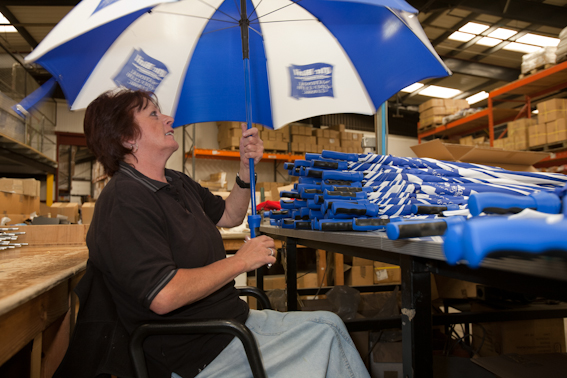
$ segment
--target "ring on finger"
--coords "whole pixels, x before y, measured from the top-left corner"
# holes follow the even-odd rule
[[[268,248],[268,249],[270,252],[270,256],[274,256],[274,250],[272,248]]]

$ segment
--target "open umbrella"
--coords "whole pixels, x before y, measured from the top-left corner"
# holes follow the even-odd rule
[[[122,86],[153,91],[158,96],[163,112],[176,118],[174,126],[213,121],[247,121],[249,129],[253,122],[277,129],[287,123],[323,114],[346,113],[374,114],[379,106],[402,88],[425,78],[447,76],[450,72],[432,48],[417,19],[417,11],[402,0],[243,0],[239,2],[219,0],[142,1],[124,0],[83,0],[66,16],[25,60],[43,65],[60,85],[72,109],[84,108],[103,91]],[[255,217],[254,189],[252,185],[252,209]]]

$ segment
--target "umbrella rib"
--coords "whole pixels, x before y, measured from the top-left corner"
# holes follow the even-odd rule
[[[298,3],[298,2],[302,0],[298,0],[296,1],[292,1],[291,4],[286,5],[272,11],[263,15],[259,16],[256,18],[252,20],[249,20],[252,22],[257,20],[261,18],[281,10],[285,8],[293,5]]]
[[[211,5],[204,2],[203,2],[212,8],[233,20],[234,21],[218,19],[201,16],[185,14],[181,14],[173,12],[169,12],[161,10],[154,10],[154,12],[158,13],[175,15],[180,16],[191,17],[196,18],[205,19],[213,21],[217,21],[231,23],[231,22],[238,23],[239,21],[228,14],[222,11],[221,11],[217,8],[212,7]]]
[[[265,24],[270,23],[289,22],[293,22],[306,21],[310,21],[312,22],[316,20],[310,19],[288,19],[290,20],[286,20],[268,21],[264,21],[261,23]],[[259,23],[261,22],[257,21],[258,24],[261,24]],[[257,18],[256,20],[258,20]]]

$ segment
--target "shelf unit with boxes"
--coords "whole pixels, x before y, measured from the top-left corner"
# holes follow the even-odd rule
[[[494,147],[495,137],[494,132],[495,126],[513,121],[518,121],[523,115],[526,119],[531,119],[531,104],[537,102],[541,102],[547,97],[567,88],[567,61],[535,73],[491,91],[487,100],[488,104],[487,108],[471,115],[443,125],[418,132],[418,140],[432,136],[454,136],[470,134],[484,129],[488,129],[490,145]],[[560,164],[567,159],[567,154],[563,151],[554,154],[540,163],[547,166]],[[523,107],[518,111],[518,103],[523,103]],[[517,96],[523,96],[523,100],[518,100]]]

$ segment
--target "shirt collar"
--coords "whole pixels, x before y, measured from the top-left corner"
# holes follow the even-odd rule
[[[136,180],[141,183],[149,189],[155,193],[155,192],[170,184],[159,181],[151,179],[144,175],[128,164],[120,160],[119,165],[119,172],[124,174]],[[165,169],[167,182],[171,182],[172,180],[171,174],[169,174],[169,170]]]

